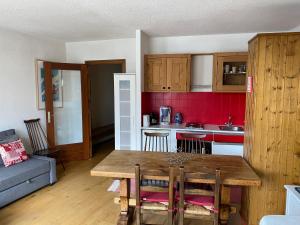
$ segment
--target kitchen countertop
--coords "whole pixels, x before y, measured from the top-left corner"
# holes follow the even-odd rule
[[[185,123],[181,124],[177,124],[163,125],[152,125],[148,127],[143,127],[140,129],[159,129],[157,130],[166,129],[174,129],[180,131],[192,132],[211,133],[216,134],[231,135],[242,136],[244,135],[244,131],[236,131],[220,130],[219,125],[211,124],[204,124],[204,128],[203,129],[197,128],[187,128]]]

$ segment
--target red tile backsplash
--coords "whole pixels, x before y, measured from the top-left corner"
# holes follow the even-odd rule
[[[176,112],[181,112],[183,116],[183,122],[198,122],[206,124],[224,124],[228,119],[228,115],[231,114],[232,115],[233,123],[239,125],[243,125],[245,118],[245,101],[246,97],[245,93],[224,93],[202,92],[176,93],[158,93],[142,92],[142,114],[146,114],[152,112],[159,113],[160,106],[170,106],[172,110],[172,121],[174,116]]]

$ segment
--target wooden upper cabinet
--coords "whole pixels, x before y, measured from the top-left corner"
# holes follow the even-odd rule
[[[190,81],[191,77],[190,73],[191,61],[191,56],[189,55],[175,54],[177,55],[145,55],[145,69],[144,86],[146,92],[188,92],[190,89]]]
[[[247,75],[246,77],[247,70],[247,66],[248,52],[238,52],[236,53],[215,53],[214,56],[213,87],[213,91],[218,92],[246,92],[246,85]]]
[[[167,87],[166,66],[166,58],[162,57],[156,57],[146,56],[145,59],[145,72],[144,83],[145,91],[152,92],[150,91],[157,92],[162,92],[167,91]]]

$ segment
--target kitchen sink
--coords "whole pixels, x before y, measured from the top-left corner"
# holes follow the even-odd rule
[[[220,130],[229,131],[244,131],[244,128],[240,126],[232,126],[223,125],[219,126]]]

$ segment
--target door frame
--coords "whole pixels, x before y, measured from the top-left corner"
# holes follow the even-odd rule
[[[112,64],[116,65],[121,64],[122,68],[122,73],[126,73],[126,59],[112,59],[110,60],[89,60],[85,61],[85,63],[87,66],[92,65],[97,65],[108,64]],[[88,75],[89,80],[90,80],[90,76]]]
[[[81,89],[82,111],[82,132],[83,138],[82,143],[74,143],[70,144],[60,145],[59,146],[62,150],[62,157],[65,161],[89,159],[92,153],[91,142],[91,135],[90,130],[91,124],[90,113],[88,109],[90,108],[89,104],[90,104],[88,96],[89,92],[88,73],[87,65],[85,64],[64,63],[52,62],[44,62],[45,74],[45,93],[47,97],[45,102],[46,116],[47,138],[49,143],[49,147],[55,147],[55,138],[54,115],[53,99],[52,90],[52,69],[65,70],[76,70],[81,72]]]
[[[96,65],[120,65],[122,66],[122,70],[121,73],[126,73],[126,59],[112,59],[108,60],[89,60],[85,61],[86,66],[87,64],[87,70],[89,66]],[[88,108],[90,119],[90,123],[89,132],[91,137],[90,140],[90,146],[92,146],[92,135],[91,116],[91,76],[88,72],[87,74],[87,78],[88,90],[89,90],[87,94],[89,101]],[[91,149],[91,153],[90,157],[92,157],[92,151]]]

